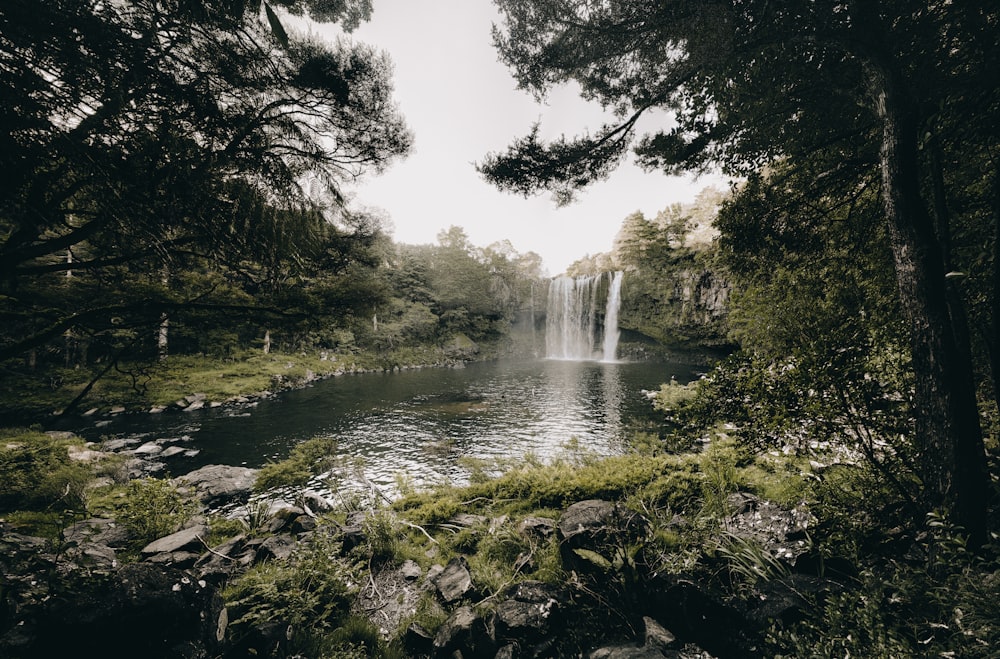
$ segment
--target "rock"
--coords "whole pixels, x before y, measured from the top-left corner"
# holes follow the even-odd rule
[[[450,560],[441,573],[434,578],[433,582],[444,602],[451,603],[460,600],[472,591],[472,581],[466,560],[463,555]]]
[[[104,451],[114,452],[125,448],[133,444],[139,443],[140,440],[133,438],[120,438],[118,439],[109,439],[102,442],[102,447]]]
[[[422,574],[422,570],[417,562],[407,559],[400,568],[400,573],[406,581],[416,581]]]
[[[451,657],[453,652],[460,650],[462,657],[490,656],[489,650],[493,648],[493,643],[487,633],[485,621],[474,612],[470,606],[461,606],[454,611],[439,629],[434,639],[433,648],[435,657]]]
[[[618,506],[604,500],[587,500],[570,505],[559,519],[560,550],[565,566],[570,569],[585,573],[603,570],[600,563],[610,561],[619,548],[635,540],[643,534],[648,523],[641,517],[633,513],[628,513]],[[597,556],[588,555],[589,551]]]
[[[147,442],[132,451],[137,455],[149,457],[162,453],[163,447],[156,442]]]
[[[201,555],[194,551],[184,551],[169,552],[154,554],[145,559],[148,562],[160,565],[169,566],[179,569],[187,569],[195,566]]]
[[[588,655],[588,659],[662,659],[667,656],[661,651],[655,648],[643,646],[638,646],[634,644],[625,644],[627,645],[610,646],[604,647],[593,651]]]
[[[308,513],[310,510],[314,513],[322,513],[331,511],[334,507],[329,501],[315,492],[308,491],[301,494],[302,502]]]
[[[78,546],[88,544],[98,544],[110,547],[123,547],[128,543],[129,537],[128,531],[111,519],[99,518],[93,518],[75,523],[63,529],[62,534],[63,540],[70,545]]]
[[[293,519],[289,529],[294,534],[299,535],[315,531],[317,527],[317,523],[315,518],[306,514],[302,514]]]
[[[113,415],[123,414],[126,410],[126,408],[122,406],[114,406],[109,410],[108,414]]]
[[[162,405],[153,405],[148,411],[149,414],[158,414],[163,412],[166,410],[166,406]]]
[[[643,620],[645,627],[645,646],[654,647],[661,650],[667,650],[677,645],[677,639],[672,633],[650,617],[644,615]]]
[[[488,518],[486,516],[464,513],[459,513],[448,520],[448,523],[454,525],[467,528],[483,525],[487,522]]]
[[[141,550],[141,554],[146,555],[175,552],[190,548],[200,551],[204,546],[202,539],[208,534],[208,528],[204,525],[195,525],[149,543]]]
[[[556,521],[548,518],[532,517],[526,517],[520,524],[518,529],[521,534],[526,537],[532,537],[540,539],[547,539],[555,533],[556,529]]]
[[[433,647],[434,637],[423,627],[416,623],[411,623],[407,628],[403,636],[402,642],[405,649],[410,656],[419,655],[426,655],[430,653]]]
[[[214,547],[202,554],[195,565],[201,570],[208,570],[222,566],[231,567],[237,556],[245,546],[246,535],[240,534]]]
[[[367,542],[368,538],[364,528],[365,514],[359,510],[358,512],[349,514],[346,521],[346,524],[341,527],[342,554],[346,555],[355,548]]]
[[[295,538],[287,534],[268,536],[261,544],[258,550],[256,559],[257,561],[270,560],[285,560],[289,558],[297,545]]]
[[[560,518],[558,526],[563,541],[572,546],[588,546],[596,544],[598,539],[603,540],[615,525],[616,510],[614,504],[601,500],[587,500],[570,505]]]
[[[107,545],[92,543],[87,543],[67,548],[64,553],[65,558],[73,564],[87,570],[100,571],[108,571],[118,567],[118,563],[115,550]]]
[[[259,470],[249,468],[224,465],[208,465],[175,479],[178,484],[193,487],[197,492],[203,503],[209,506],[215,506],[239,500],[244,501],[248,500]]]
[[[180,446],[170,446],[163,450],[159,455],[160,459],[165,459],[169,458],[186,453],[188,449]]]
[[[206,400],[207,396],[203,393],[195,393],[184,397],[184,399],[187,403],[192,404],[197,402],[201,402]]]
[[[92,450],[88,448],[72,445],[68,447],[68,457],[72,460],[78,462],[92,463],[102,459],[107,455],[101,451]]]
[[[491,624],[495,640],[499,643],[507,641],[515,641],[520,646],[536,644],[548,638],[559,625],[558,618],[561,603],[565,601],[565,595],[561,590],[538,581],[525,581],[510,587],[504,594],[506,598],[498,604],[491,617]]]
[[[192,412],[201,409],[205,406],[205,401],[199,400],[190,403],[190,404],[184,407],[183,412]]]

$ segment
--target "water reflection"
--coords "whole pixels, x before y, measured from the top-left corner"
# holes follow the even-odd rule
[[[416,485],[443,481],[464,482],[469,473],[461,458],[521,460],[528,452],[546,460],[565,452],[568,442],[602,455],[621,453],[632,420],[649,413],[649,405],[639,390],[654,388],[672,377],[683,383],[694,377],[695,367],[685,363],[610,363],[547,361],[479,363],[463,369],[436,369],[340,377],[240,410],[201,410],[190,414],[130,415],[114,419],[111,426],[86,432],[91,439],[100,434],[116,437],[140,435],[147,439],[182,435],[189,438],[184,446],[201,449],[197,458],[179,459],[169,465],[174,475],[210,463],[259,465],[285,456],[294,444],[316,436],[335,437],[346,460],[360,459],[365,476],[379,486],[391,489],[397,473],[406,474]]]

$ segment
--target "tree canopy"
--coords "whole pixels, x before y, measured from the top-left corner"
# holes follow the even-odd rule
[[[986,73],[996,68],[995,37],[1000,21],[997,10],[959,3],[933,2],[917,6],[896,0],[815,2],[761,1],[582,2],[577,0],[496,0],[505,22],[493,34],[501,59],[512,69],[520,87],[542,98],[551,87],[575,80],[586,97],[610,109],[617,119],[593,133],[542,143],[537,125],[502,153],[489,154],[479,166],[485,178],[501,188],[527,195],[548,188],[564,203],[583,187],[610,173],[632,148],[641,166],[673,173],[719,167],[733,175],[758,178],[762,185],[784,186],[785,177],[773,175],[776,164],[798,176],[795,194],[784,197],[786,213],[766,215],[792,226],[810,213],[825,222],[836,221],[836,213],[816,213],[818,207],[846,210],[873,191],[881,203],[873,220],[885,229],[902,318],[905,322],[914,381],[914,428],[924,509],[949,508],[980,542],[985,539],[985,466],[966,311],[967,301],[948,273],[966,268],[951,238],[953,225],[979,238],[980,251],[967,264],[997,272],[995,253],[982,252],[983,241],[996,243],[997,114],[1000,86]],[[672,120],[645,135],[636,134],[641,116],[664,110]],[[972,288],[994,301],[994,285],[981,280]],[[979,313],[979,323],[995,329],[996,318]],[[975,172],[965,167],[970,158],[977,163]]]
[[[341,272],[358,259],[377,230],[368,217],[348,211],[342,185],[408,152],[411,137],[392,98],[391,65],[386,55],[345,38],[331,44],[287,36],[275,11],[283,9],[352,28],[371,13],[370,0],[281,0],[265,5],[267,24],[259,16],[261,2],[138,0],[127,4],[71,0],[42,3],[14,0],[0,6],[0,125],[0,310],[0,358],[17,357],[68,334],[121,346],[123,332],[144,331],[186,311],[220,309],[228,313],[279,313],[260,293],[274,294],[290,282]]]

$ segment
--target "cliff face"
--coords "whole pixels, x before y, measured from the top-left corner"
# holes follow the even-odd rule
[[[626,273],[622,288],[622,303],[619,320],[619,327],[628,333],[622,340],[641,340],[645,337],[668,347],[714,347],[728,345],[728,306],[730,285],[720,273],[701,265],[692,257],[655,271],[632,270]]]

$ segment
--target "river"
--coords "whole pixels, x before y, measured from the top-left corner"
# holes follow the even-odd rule
[[[144,441],[180,437],[176,444],[199,451],[195,457],[172,457],[166,468],[175,476],[209,463],[256,466],[285,457],[296,443],[318,436],[335,437],[344,457],[357,460],[368,480],[391,490],[397,474],[404,474],[414,483],[465,482],[470,472],[465,458],[521,460],[528,452],[544,460],[566,453],[569,447],[605,455],[622,453],[636,422],[649,417],[651,405],[642,392],[674,378],[683,384],[705,370],[705,360],[692,358],[669,362],[612,363],[546,360],[473,363],[464,368],[431,368],[390,373],[343,375],[246,406],[204,409],[189,413],[135,414],[117,416],[100,426],[80,430],[86,438],[131,438]]]

